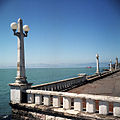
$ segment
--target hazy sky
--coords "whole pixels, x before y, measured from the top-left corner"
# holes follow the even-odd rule
[[[96,53],[100,53],[100,62],[109,62],[109,59],[115,60],[116,55],[119,59],[120,57],[120,4],[119,0],[0,0],[0,67],[16,66],[17,56],[17,37],[13,35],[13,32],[10,27],[10,24],[15,21],[15,23],[20,16],[23,20],[24,24],[28,24],[31,30],[30,31],[27,38],[25,38],[25,52],[26,64],[29,66],[40,66],[45,67],[49,66],[53,67],[58,65],[59,66],[66,67],[66,65],[71,66],[88,63],[95,63],[96,59],[95,57]]]

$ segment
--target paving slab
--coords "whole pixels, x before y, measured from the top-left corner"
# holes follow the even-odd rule
[[[67,92],[82,94],[80,93],[84,94],[88,94],[103,95],[116,96],[120,97],[120,72],[116,72],[118,73],[115,73],[111,75],[101,79],[95,81],[90,83],[88,83],[79,87],[75,88],[72,89]]]

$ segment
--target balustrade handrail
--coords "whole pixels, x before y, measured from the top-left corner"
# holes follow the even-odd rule
[[[66,110],[73,110],[79,112],[93,113],[95,114],[97,110],[101,115],[107,115],[110,113],[112,113],[114,117],[115,116],[120,117],[120,97],[110,96],[101,95],[83,94],[71,93],[65,92],[61,92],[63,91],[58,92],[57,87],[59,90],[59,87],[64,89],[72,85],[72,84],[74,85],[78,84],[83,81],[87,81],[86,76],[85,76],[81,78],[84,78],[82,79],[74,79],[67,82],[64,80],[61,82],[57,84],[53,85],[50,84],[43,89],[42,88],[38,90],[32,89],[28,89],[25,91],[22,92],[26,92],[27,96],[27,103],[30,104],[40,105],[49,106],[53,106],[53,111],[55,107],[56,108]],[[112,74],[120,70],[116,70],[117,71],[111,71],[107,73],[98,74],[98,77],[102,78],[103,77],[107,75]],[[93,80],[97,78],[95,77],[94,77]],[[43,85],[42,87],[44,87]],[[63,82],[64,81],[66,82]]]
[[[60,96],[64,97],[77,98],[88,99],[97,100],[111,102],[119,102],[120,104],[120,97],[109,96],[99,95],[84,94],[71,93],[65,92],[58,92],[52,91],[38,90],[33,90],[29,89],[25,91],[27,92],[26,93],[36,94],[47,95]]]
[[[39,87],[51,85],[56,84],[63,82],[65,82],[77,79],[82,78],[85,76],[86,76],[86,81],[87,79],[90,80],[95,78],[99,78],[101,76],[108,75],[106,74],[111,74],[111,72],[111,71],[103,71],[100,75],[99,77],[99,74],[89,75],[90,76],[82,75],[80,77],[80,73],[79,75],[78,73],[79,76],[77,77],[69,78],[65,79],[52,82],[46,83],[45,83],[38,85],[31,86],[32,89]],[[112,74],[113,73],[119,71],[120,71],[120,69],[116,69],[118,70],[112,71]]]
[[[42,84],[38,85],[31,86],[31,88],[42,87],[40,86],[45,86],[53,84],[55,84],[63,82],[69,81],[81,78],[83,78],[83,76],[77,76],[79,77],[67,78],[69,79],[60,80],[52,82]]]

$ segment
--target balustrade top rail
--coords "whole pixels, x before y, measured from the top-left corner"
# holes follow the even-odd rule
[[[87,99],[98,100],[102,101],[115,102],[119,102],[120,104],[120,97],[106,96],[102,95],[98,95],[84,94],[71,93],[65,92],[59,92],[51,91],[37,90],[32,90],[28,89],[30,90],[26,90],[26,93],[36,94],[47,95],[60,96],[64,97],[62,96],[66,97],[64,96],[68,97],[73,98],[80,98],[85,99],[83,98]]]
[[[95,74],[87,76],[85,75],[87,74],[78,74],[78,77],[68,78],[69,79],[60,80],[52,82],[42,84],[38,85],[31,86],[31,89],[39,88],[40,87],[52,85],[57,84],[64,82],[70,81],[78,79],[82,79],[83,78],[90,81],[91,80],[100,78],[114,73],[120,71],[120,69],[116,70],[111,72],[112,71],[103,71],[103,72],[99,74]]]
[[[69,110],[70,112],[71,110],[70,115],[72,111],[73,112],[77,112],[78,115],[79,111],[81,115],[81,113],[90,113],[94,114],[93,117],[94,117],[98,115],[108,115],[110,117],[108,114],[111,113],[112,117],[116,116],[119,117],[120,117],[120,97],[105,96],[101,95],[82,94],[71,93],[63,92],[48,91],[42,90],[34,90],[28,89],[27,91],[26,89],[27,97],[27,103],[30,104],[32,104],[31,103],[35,105],[40,106],[42,107],[43,105],[48,107],[48,111],[50,105],[52,109],[54,112],[59,112],[60,109],[63,110],[60,112],[64,112],[64,110]],[[55,108],[61,108],[55,111],[54,110],[54,109]],[[97,110],[100,113],[96,113]],[[86,117],[87,114],[85,114]],[[96,107],[98,106],[99,108]],[[47,111],[47,108],[46,109]]]
[[[57,84],[63,82],[65,82],[77,79],[81,79],[86,75],[82,75],[82,76],[75,77],[62,80],[60,80],[52,82],[42,84],[38,85],[35,85],[30,88],[34,88],[33,89],[38,87],[51,85],[53,84]]]
[[[101,78],[107,76],[108,76],[115,73],[120,71],[120,69],[116,69],[118,70],[110,71],[104,71],[99,74],[96,74],[90,75],[86,77],[88,81],[89,80],[92,80],[97,78]]]

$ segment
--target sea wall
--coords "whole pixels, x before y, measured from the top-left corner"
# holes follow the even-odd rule
[[[27,111],[29,110],[23,110],[25,109],[22,110],[21,108],[21,110],[17,108],[18,109],[12,109],[12,120],[17,120],[15,119],[20,120],[72,120],[76,118],[72,118],[61,115],[63,116],[61,117],[54,113],[53,115],[51,111],[51,115],[50,113],[48,114],[44,112],[45,113],[41,112],[42,113],[38,112],[33,111],[35,110],[29,111],[31,110]]]

